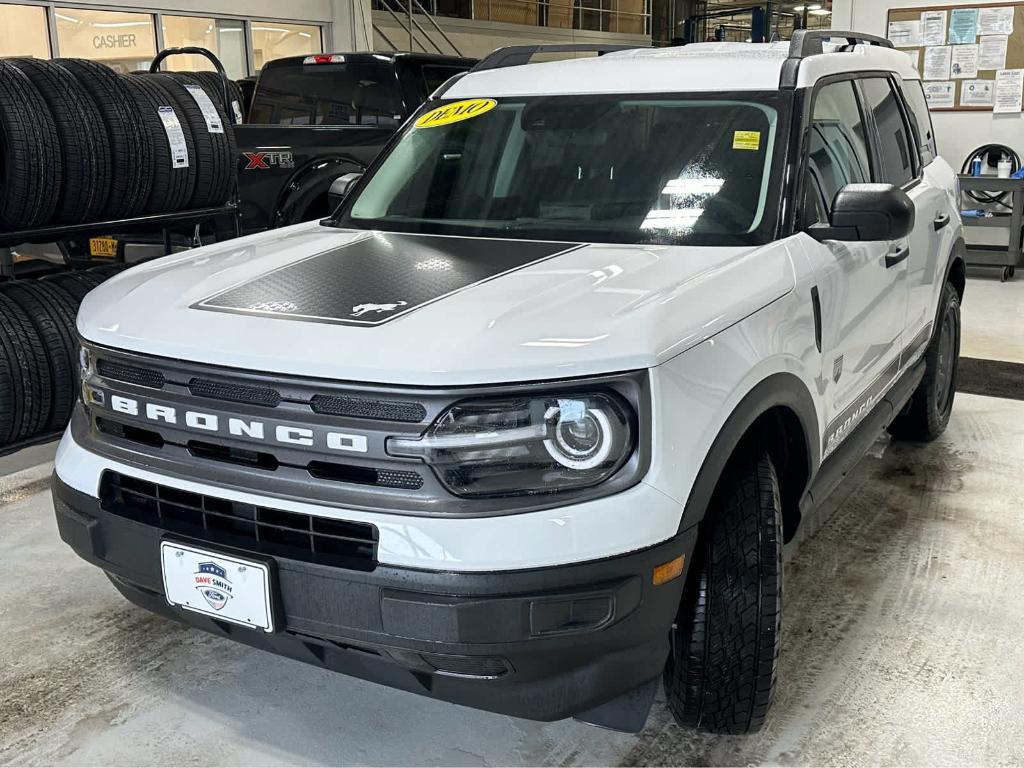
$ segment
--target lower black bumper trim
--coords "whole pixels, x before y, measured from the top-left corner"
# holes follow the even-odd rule
[[[269,634],[170,606],[164,597],[158,550],[165,531],[104,511],[99,500],[70,488],[54,475],[54,503],[60,535],[81,557],[103,569],[124,597],[146,609],[244,644],[345,674],[454,703],[530,719],[551,721],[586,713],[637,689],[659,675],[669,650],[669,630],[676,614],[685,577],[655,588],[650,577],[655,566],[692,552],[696,532],[690,530],[654,547],[614,558],[550,568],[488,573],[445,573],[379,565],[369,573],[276,557],[275,604],[280,606],[280,631]],[[224,551],[219,545],[192,539],[193,545]]]

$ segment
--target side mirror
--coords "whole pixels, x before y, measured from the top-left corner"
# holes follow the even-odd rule
[[[336,210],[355,183],[362,175],[362,173],[353,172],[344,174],[334,180],[331,185],[328,191],[328,202],[329,206],[332,211]]]
[[[897,240],[908,236],[913,231],[915,220],[915,205],[905,192],[890,184],[849,184],[841,189],[833,202],[829,225],[812,225],[806,232],[817,241],[832,240],[855,242]]]

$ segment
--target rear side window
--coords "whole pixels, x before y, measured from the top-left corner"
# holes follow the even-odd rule
[[[890,80],[879,77],[860,80],[868,109],[872,113],[879,141],[880,174],[878,181],[902,187],[910,183],[917,175],[918,154],[915,137],[905,119],[898,94],[894,91]]]
[[[423,83],[423,99],[425,100],[450,78],[461,72],[467,71],[466,69],[452,66],[424,65],[421,71]]]
[[[871,182],[870,159],[865,122],[851,81],[841,81],[823,86],[815,95],[809,135],[809,151],[803,208],[804,225],[827,222],[831,206],[838,192],[847,184]]]
[[[253,123],[283,125],[357,125],[397,128],[403,120],[405,111],[397,78],[393,66],[380,62],[347,62],[338,64],[292,64],[268,67],[260,74],[249,119]]]
[[[938,157],[937,145],[927,103],[921,82],[914,80],[903,81],[902,89],[917,129],[917,137],[923,165],[928,165]]]

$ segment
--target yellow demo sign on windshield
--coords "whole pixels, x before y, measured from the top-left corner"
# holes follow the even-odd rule
[[[498,105],[494,99],[471,99],[450,103],[432,110],[418,118],[414,125],[419,128],[435,127],[454,123],[477,117],[491,110]]]

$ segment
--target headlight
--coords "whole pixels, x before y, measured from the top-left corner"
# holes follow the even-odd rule
[[[440,480],[453,493],[460,496],[512,496],[548,493],[589,487],[602,483],[616,473],[636,451],[635,416],[626,402],[611,393],[568,394],[542,397],[467,400],[450,407],[420,439],[388,438],[387,449],[390,455],[421,458],[434,468]]]

